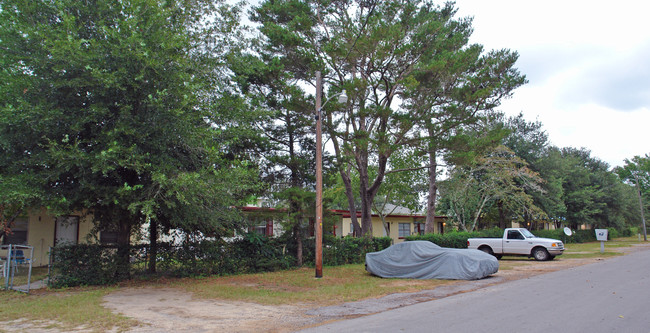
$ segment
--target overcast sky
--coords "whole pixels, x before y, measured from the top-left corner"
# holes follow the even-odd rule
[[[650,2],[637,0],[601,1],[550,0],[542,1],[500,0],[457,0],[458,17],[474,17],[472,42],[484,45],[486,50],[507,48],[519,52],[520,57],[516,66],[529,80],[528,84],[516,90],[513,97],[502,104],[501,109],[509,115],[515,115],[522,111],[526,120],[542,122],[552,144],[559,147],[583,147],[592,151],[592,155],[614,166],[623,165],[624,159],[649,153],[650,132],[647,128],[650,124],[650,8]]]

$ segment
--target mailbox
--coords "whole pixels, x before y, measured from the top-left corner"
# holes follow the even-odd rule
[[[607,241],[608,237],[608,229],[595,229],[597,241]]]

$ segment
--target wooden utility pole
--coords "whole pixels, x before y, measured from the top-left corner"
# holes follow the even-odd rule
[[[316,71],[316,98],[315,102],[316,114],[316,203],[315,240],[315,278],[322,278],[323,275],[322,270],[322,233],[323,213],[322,190],[323,183],[322,174],[322,119],[321,110],[322,88],[322,80],[320,71]]]
[[[638,194],[640,209],[642,221],[643,231],[644,237],[644,241],[647,241],[646,225],[644,215],[644,207],[642,201],[641,191],[637,174],[633,172],[635,179]]]

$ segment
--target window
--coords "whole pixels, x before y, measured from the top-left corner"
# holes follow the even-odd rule
[[[525,239],[521,233],[517,230],[508,230],[507,239],[517,239],[521,240]]]
[[[78,236],[79,216],[62,216],[56,218],[55,233],[55,240],[54,245],[67,244],[78,244]]]
[[[254,227],[254,231],[259,234],[262,235],[269,236],[273,236],[273,220],[269,219]]]
[[[116,231],[101,231],[100,234],[100,243],[103,244],[116,244],[117,242],[118,236],[118,232]]]
[[[419,222],[415,222],[414,225],[414,233],[420,235],[424,235],[425,231],[425,223]]]
[[[410,223],[399,223],[398,230],[398,236],[399,238],[403,238],[409,236],[410,236],[411,231],[410,228]]]
[[[3,241],[4,246],[5,245],[11,244],[16,245],[26,245],[27,243],[28,219],[25,217],[19,217],[14,220],[14,223],[10,233],[5,234]]]

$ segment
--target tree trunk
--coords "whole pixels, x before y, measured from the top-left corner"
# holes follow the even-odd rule
[[[362,234],[362,230],[357,218],[357,213],[356,208],[351,181],[348,175],[344,170],[340,170],[340,174],[342,178],[344,184],[346,196],[348,200],[348,206],[352,225],[353,229],[353,237],[360,237]]]
[[[296,243],[296,266],[301,267],[303,263],[303,251],[302,234],[302,230],[301,225],[302,219],[300,218],[298,222],[299,223],[294,224],[293,231]]]
[[[117,252],[115,277],[119,280],[130,279],[130,247],[131,225],[130,221],[120,219],[118,222],[118,230],[117,243],[118,247]]]
[[[425,233],[435,233],[435,214],[437,191],[437,173],[436,150],[432,148],[429,151],[429,182],[427,204],[427,212],[425,226]]]
[[[149,240],[150,244],[149,257],[149,261],[148,272],[152,274],[156,273],[156,263],[158,246],[157,245],[157,229],[158,224],[156,220],[150,220]]]
[[[361,225],[362,235],[366,237],[373,237],[372,214],[372,210],[371,212],[372,204],[373,199],[368,192],[361,189],[362,194],[361,199]]]
[[[499,228],[501,229],[505,229],[506,227],[506,219],[505,212],[503,206],[503,201],[501,200],[499,200],[497,204],[499,216]]]

